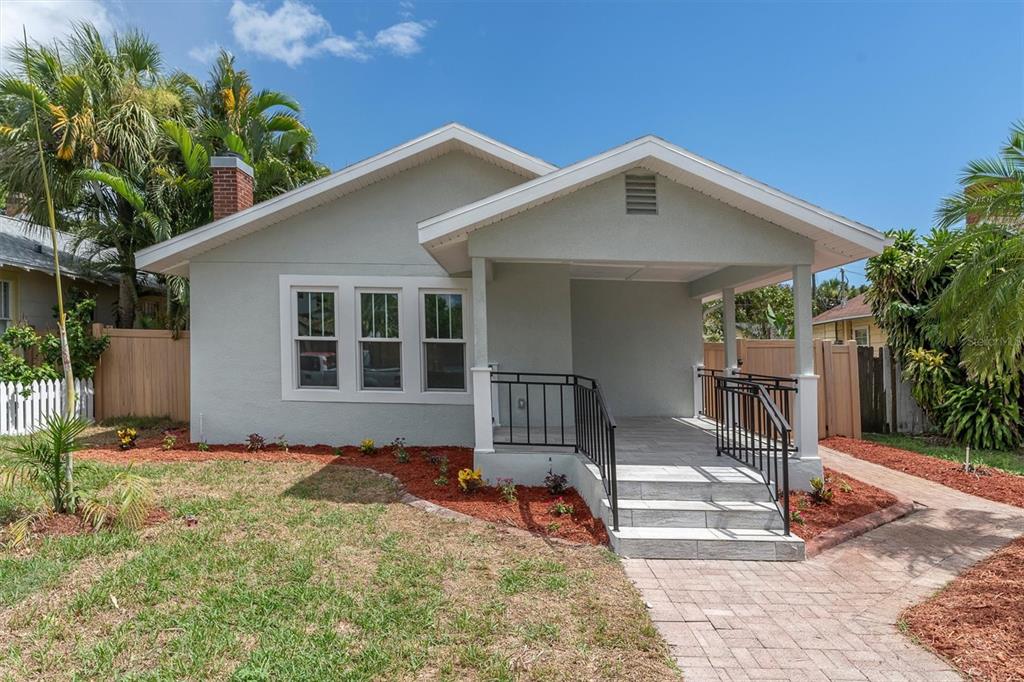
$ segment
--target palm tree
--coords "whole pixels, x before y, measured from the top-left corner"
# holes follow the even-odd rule
[[[134,326],[138,276],[134,259],[135,251],[165,238],[124,193],[112,192],[92,174],[100,171],[139,180],[151,173],[155,150],[162,135],[159,121],[180,115],[187,104],[182,95],[181,83],[162,77],[159,47],[137,31],[114,36],[109,48],[93,25],[79,23],[67,39],[53,46],[23,46],[24,57],[17,72],[0,76],[0,97],[4,98],[6,118],[0,131],[0,174],[8,190],[22,193],[27,199],[27,209],[39,223],[45,210],[39,160],[26,151],[37,133],[30,114],[33,99],[42,115],[40,125],[47,162],[53,171],[54,198],[65,226],[116,254],[105,264],[120,276],[118,324],[123,327]],[[30,67],[35,81],[26,78]]]
[[[971,375],[986,381],[1019,374],[1024,348],[1024,195],[1024,121],[1011,127],[1011,133],[998,158],[971,161],[960,177],[961,190],[944,200],[938,212],[938,225],[944,229],[964,221],[966,227],[946,240],[922,275],[925,279],[952,267],[953,273],[947,285],[930,306],[929,315],[944,342],[960,344],[963,364]]]
[[[191,79],[188,89],[196,116],[195,135],[211,155],[228,151],[238,154],[255,169],[254,201],[262,201],[321,177],[330,171],[326,167],[314,161],[315,140],[311,132],[299,119],[300,106],[294,99],[283,93],[265,89],[255,93],[249,74],[244,70],[237,69],[232,55],[222,49],[210,73],[208,81],[202,84]]]

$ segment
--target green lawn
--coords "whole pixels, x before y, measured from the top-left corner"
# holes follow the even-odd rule
[[[393,484],[366,470],[301,463],[212,462],[135,467],[153,480],[161,504],[172,513],[172,520],[137,533],[111,532],[32,540],[20,550],[0,550],[0,679],[352,679],[675,679],[677,674],[639,598],[614,556],[602,548],[558,546],[484,525],[445,520],[396,502]],[[32,501],[6,494],[0,503],[9,512]],[[89,475],[101,482],[117,469],[96,464]],[[194,515],[199,523],[188,528],[183,516]]]
[[[950,444],[948,440],[937,436],[913,436],[909,435],[865,433],[862,437],[866,440],[939,458],[960,462],[964,461],[965,449],[961,446]],[[1024,475],[1024,452],[996,450],[972,449],[971,454],[972,462]]]

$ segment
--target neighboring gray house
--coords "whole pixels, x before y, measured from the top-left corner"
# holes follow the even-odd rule
[[[550,468],[566,472],[594,510],[608,518],[615,548],[635,556],[707,556],[736,551],[737,541],[752,558],[796,558],[803,545],[782,531],[779,463],[787,460],[794,487],[822,471],[817,455],[817,395],[812,352],[811,273],[877,254],[886,243],[883,234],[752,180],[655,137],[647,136],[561,169],[459,125],[449,125],[314,182],[137,253],[139,268],[191,278],[191,428],[193,440],[240,443],[248,433],[285,434],[291,442],[340,444],[405,437],[411,443],[473,446],[487,476],[510,475],[525,483],[538,483]],[[777,379],[739,376],[733,352],[724,375],[702,371],[702,299],[724,297],[726,349],[735,349],[734,292],[793,279],[796,304],[796,375]],[[214,159],[217,192],[230,193],[219,205],[232,206],[251,189],[251,169],[235,158]],[[754,468],[715,456],[729,453]]]
[[[26,323],[40,330],[56,329],[56,322],[53,312],[56,301],[52,247],[48,229],[13,216],[0,216],[0,334],[11,324]],[[113,323],[118,293],[116,278],[98,271],[83,259],[75,255],[73,236],[60,232],[58,242],[64,285],[67,291],[74,287],[88,292],[98,299],[94,318],[96,322]]]

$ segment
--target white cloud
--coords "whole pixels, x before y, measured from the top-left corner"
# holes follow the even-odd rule
[[[422,48],[421,42],[433,22],[404,21],[387,28],[378,32],[374,39],[374,44],[399,56],[409,56],[420,52]]]
[[[205,45],[198,46],[191,48],[188,52],[189,57],[204,64],[208,64],[212,63],[219,53],[222,47],[218,42],[213,42]]]
[[[326,54],[361,61],[369,59],[375,50],[383,50],[399,56],[410,56],[422,50],[421,42],[433,23],[408,20],[378,31],[372,40],[360,33],[347,37],[335,33],[329,21],[312,6],[297,0],[286,0],[274,11],[268,11],[262,3],[234,0],[229,15],[235,40],[245,50],[295,67],[307,59]],[[407,12],[412,9],[412,3],[403,3],[401,8]]]
[[[114,29],[114,21],[105,3],[100,0],[0,0],[0,47],[3,55],[0,59],[0,66],[6,69],[6,52],[21,42],[23,25],[31,42],[48,43],[61,38],[69,33],[76,22],[89,21],[104,35],[109,35]]]

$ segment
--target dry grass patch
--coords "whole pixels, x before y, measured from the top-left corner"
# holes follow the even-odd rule
[[[394,483],[366,470],[302,463],[203,462],[152,467],[160,502],[175,518],[145,537],[120,540],[131,545],[118,547],[116,534],[105,532],[83,539],[58,538],[36,546],[26,555],[0,556],[0,566],[17,575],[18,588],[8,591],[6,602],[18,616],[5,621],[7,632],[0,641],[0,678],[107,679],[118,677],[194,678],[491,679],[672,679],[678,676],[637,595],[615,558],[603,548],[558,546],[483,523],[469,523],[436,517],[397,502]],[[59,555],[64,574],[50,573],[49,555]],[[105,537],[116,549],[104,551]]]

